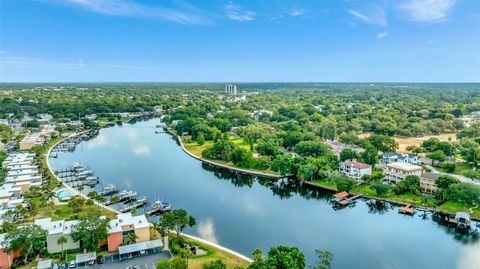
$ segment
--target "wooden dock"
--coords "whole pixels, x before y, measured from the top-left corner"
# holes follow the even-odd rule
[[[410,204],[405,205],[407,206],[401,207],[397,211],[401,214],[414,215],[415,211],[412,205]]]
[[[361,197],[361,195],[357,195],[347,198],[339,200],[336,204],[337,204],[337,206],[343,207],[348,205],[352,203],[357,199]]]

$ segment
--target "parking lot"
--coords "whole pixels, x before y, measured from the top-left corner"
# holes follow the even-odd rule
[[[135,265],[140,269],[154,269],[157,262],[162,259],[168,259],[172,257],[171,253],[168,251],[162,251],[158,249],[148,250],[145,255],[134,255],[130,258],[124,257],[120,260],[119,255],[115,254],[105,256],[105,263],[101,264],[87,265],[81,265],[76,268],[101,269],[122,269],[129,268],[133,269]]]

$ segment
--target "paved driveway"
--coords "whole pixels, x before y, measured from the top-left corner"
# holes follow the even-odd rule
[[[105,256],[105,263],[92,265],[79,266],[76,268],[101,269],[120,269],[131,268],[135,265],[138,265],[140,269],[155,269],[155,266],[158,261],[164,259],[168,259],[172,257],[169,251],[161,251],[157,249],[155,250],[150,250],[150,252],[144,255],[133,256],[132,258],[122,258],[122,260],[119,259],[118,254],[116,254]]]

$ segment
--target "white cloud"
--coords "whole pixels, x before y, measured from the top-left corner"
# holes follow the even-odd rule
[[[146,5],[139,3],[134,0],[46,0],[48,1],[66,5],[76,6],[95,13],[114,16],[160,19],[185,24],[204,24],[208,23],[208,20],[196,14],[193,8],[189,8],[183,11],[179,11],[172,9]]]
[[[237,5],[232,2],[231,2],[225,6],[227,18],[238,21],[251,21],[255,20],[255,17],[256,13],[252,11],[246,10],[244,10],[241,6]]]
[[[440,22],[446,20],[451,12],[451,10],[455,4],[455,0],[409,0],[399,5],[399,9],[405,12],[409,18],[413,21],[422,22]]]
[[[376,8],[372,8],[367,11],[362,11],[362,12],[355,10],[347,10],[347,12],[351,14],[353,16],[361,21],[371,24],[383,26],[387,25],[386,15],[384,9],[379,7],[374,7]]]
[[[109,69],[155,69],[151,66],[134,65],[112,64],[91,64],[87,63],[81,58],[76,61],[59,61],[51,59],[14,54],[3,50],[0,54],[0,68],[3,69],[76,69],[87,68],[91,67],[104,69],[108,68]]]
[[[386,37],[389,33],[387,32],[380,32],[376,34],[376,36],[378,39],[382,39]]]
[[[215,234],[215,229],[213,221],[211,218],[208,218],[204,220],[201,220],[198,226],[197,230],[200,237],[210,242],[217,244],[219,242],[218,241]]]
[[[295,9],[289,13],[289,15],[294,16],[300,16],[306,13],[306,10],[300,9]]]

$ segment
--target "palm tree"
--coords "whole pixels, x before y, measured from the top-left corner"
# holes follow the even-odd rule
[[[134,233],[129,233],[131,234],[126,235],[124,239],[124,240],[126,244],[130,244],[135,243],[137,238],[138,238],[136,234]]]
[[[63,245],[67,243],[68,241],[66,237],[64,236],[60,236],[57,241],[57,244],[61,245],[62,253],[62,259],[64,256],[64,252]]]

